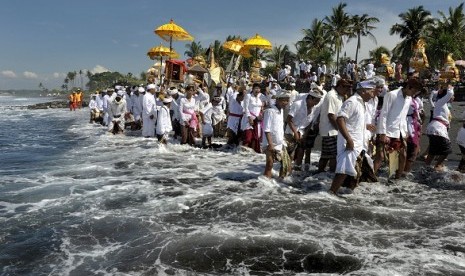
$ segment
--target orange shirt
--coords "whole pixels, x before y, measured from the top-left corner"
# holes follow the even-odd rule
[[[83,93],[82,92],[78,92],[77,94],[76,92],[76,100],[77,102],[81,102],[82,100]]]

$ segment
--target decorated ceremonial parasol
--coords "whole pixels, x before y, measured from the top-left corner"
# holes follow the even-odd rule
[[[244,43],[244,47],[245,51],[247,51],[254,48],[256,52],[256,56],[258,60],[258,49],[270,50],[272,49],[272,45],[271,42],[261,36],[257,34],[254,37],[250,38],[246,41]]]
[[[239,39],[235,39],[233,40],[227,41],[221,46],[225,49],[229,51],[233,52],[233,54],[231,58],[231,60],[226,70],[228,73],[232,71],[233,62],[234,60],[235,54],[239,55],[239,56],[236,62],[237,64],[240,62],[241,50],[243,49],[244,43]],[[250,55],[247,50],[245,53],[246,54]],[[229,77],[228,80],[229,82]]]
[[[244,44],[241,40],[237,39],[233,40],[227,41],[222,45],[223,48],[232,52],[236,54],[239,54],[244,45]]]
[[[163,56],[165,56],[171,58],[178,58],[179,56],[174,50],[170,50],[170,48],[166,47],[161,44],[160,45],[152,48],[147,52],[147,56],[148,55],[150,59],[154,60],[158,57],[160,57],[160,64],[162,65],[163,63]],[[161,70],[162,66],[161,65],[160,68],[160,84],[162,80],[162,75]]]
[[[156,28],[154,32],[158,35],[164,40],[170,42],[170,48],[168,49],[172,50],[172,41],[174,40],[185,41],[193,41],[194,39],[190,34],[181,27],[178,25],[171,19],[169,23],[163,25],[157,28]]]
[[[157,58],[155,57],[161,57],[165,56],[173,58],[178,58],[179,56],[180,55],[173,50],[168,49],[170,48],[163,46],[161,43],[160,45],[152,48],[147,52],[147,54],[149,57],[149,58],[153,60]]]

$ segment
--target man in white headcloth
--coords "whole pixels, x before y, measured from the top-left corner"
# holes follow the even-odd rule
[[[357,160],[365,148],[365,132],[366,128],[365,115],[365,103],[373,97],[373,91],[375,87],[375,83],[371,81],[365,81],[358,83],[355,94],[345,101],[341,107],[337,115],[337,123],[339,131],[337,139],[337,159],[336,174],[334,178],[329,192],[336,195],[339,189],[344,183],[344,182],[349,175],[356,181],[351,181],[350,188],[354,189],[358,182],[357,176],[362,172],[356,170]]]
[[[378,95],[379,97],[383,91],[384,93],[385,85],[385,79],[379,76],[375,76],[375,77],[369,80],[374,82],[375,88],[373,91],[373,97],[369,101],[365,103],[366,110],[365,115],[366,128],[365,135],[366,139],[365,143],[366,147],[365,149],[368,154],[371,155],[374,147],[376,143],[375,139],[376,137],[376,131],[377,121],[379,113],[379,102]]]
[[[292,104],[289,113],[286,117],[287,127],[286,125],[285,136],[288,147],[288,151],[292,157],[295,150],[295,170],[301,170],[302,163],[305,151],[307,151],[308,159],[308,167],[310,167],[310,154],[313,147],[316,135],[310,135],[310,133],[306,133],[306,127],[317,120],[319,113],[319,109],[317,114],[315,106],[319,103],[323,95],[316,91],[310,91],[304,99],[296,101]]]
[[[142,105],[143,97],[142,92],[143,94],[146,90],[142,87],[136,87],[131,98],[132,105],[131,110],[132,113],[134,117],[134,123],[132,128],[133,130],[137,130],[141,129],[142,123]]]
[[[277,81],[278,80],[273,79],[269,87],[269,92],[267,96],[267,101],[266,105],[269,106],[273,106],[275,103],[275,97],[278,91],[282,89],[281,88]]]
[[[125,125],[125,116],[127,112],[127,107],[126,102],[123,97],[124,97],[124,91],[119,90],[114,100],[110,104],[108,111],[109,115],[109,123],[108,128],[110,133],[111,132],[114,134],[119,134],[123,133]]]
[[[228,140],[227,145],[238,145],[241,131],[240,126],[241,120],[243,116],[244,110],[242,104],[246,91],[245,92],[245,87],[241,86],[238,90],[239,91],[229,96],[229,100],[227,124],[227,132]]]
[[[172,117],[172,125],[174,132],[174,139],[177,139],[178,136],[181,136],[181,128],[182,116],[179,108],[181,99],[184,98],[184,94],[180,92],[179,91],[176,87],[170,87],[168,90],[169,95],[173,99],[170,105],[171,113]]]
[[[339,74],[337,73],[333,73],[332,76],[331,83],[331,87],[335,87],[337,83],[341,78]]]
[[[163,100],[163,105],[160,109],[158,113],[157,119],[156,130],[157,137],[159,142],[165,144],[167,143],[168,135],[171,130],[172,132],[172,125],[170,113],[170,106],[172,101],[172,97],[165,97]]]
[[[143,123],[142,132],[142,136],[147,138],[155,136],[155,124],[157,117],[157,106],[155,98],[155,88],[156,88],[155,84],[149,84],[147,87],[147,91],[143,98],[143,102],[142,106],[143,110],[142,115]]]
[[[96,98],[97,107],[99,111],[101,120],[103,120],[103,98],[106,93],[106,90],[101,90],[103,91],[98,91],[97,90],[96,95],[97,93]],[[102,122],[101,122],[102,124],[104,123]]]
[[[266,154],[266,161],[264,175],[265,176],[271,179],[272,175],[273,164],[276,160],[281,162],[281,167],[279,177],[285,177],[292,171],[291,162],[286,149],[286,144],[284,136],[284,124],[283,109],[289,101],[290,95],[286,90],[280,90],[276,96],[276,103],[272,106],[264,111],[263,120],[263,135],[265,136],[262,142],[262,147]]]
[[[318,80],[316,73],[317,72],[312,72],[310,79],[310,82],[312,82],[316,83]]]
[[[299,95],[299,92],[295,89],[296,85],[295,82],[291,82],[289,85],[289,89],[290,97],[288,104],[284,109],[284,110],[285,126],[286,124],[286,119],[290,109],[292,105]]]
[[[311,73],[312,65],[310,60],[308,60],[306,66],[306,77],[311,77]]]
[[[321,74],[324,76],[322,77],[326,76],[327,72],[328,74],[327,69],[327,67],[324,61],[323,60],[321,67]]]
[[[202,148],[209,148],[212,144],[212,137],[214,134],[214,128],[222,121],[226,118],[224,111],[219,105],[221,100],[221,98],[217,96],[213,97],[211,102],[204,106],[204,108],[200,110],[200,113],[202,125]],[[208,140],[208,145],[207,143]]]
[[[300,76],[301,79],[305,79],[306,77],[306,75],[307,65],[303,59],[301,59],[300,62],[299,66]]]
[[[109,88],[103,98],[103,105],[102,103],[104,113],[103,122],[105,126],[108,126],[109,122],[109,114],[108,112],[110,104],[113,98],[112,97],[114,90],[113,88]]]
[[[90,123],[96,122],[98,119],[100,115],[100,110],[99,112],[97,101],[96,102],[97,95],[93,94],[91,95],[91,99],[88,106],[90,110]]]
[[[365,78],[368,79],[373,78],[375,76],[374,65],[371,61],[370,59],[370,61],[366,67],[366,69]]]

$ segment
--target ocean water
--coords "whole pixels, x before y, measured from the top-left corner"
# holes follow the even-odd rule
[[[21,106],[42,100],[34,99],[19,100],[0,96],[0,275],[335,275],[465,275],[465,181],[462,175],[451,171],[436,175],[422,167],[410,179],[389,185],[382,179],[380,183],[365,183],[343,199],[326,194],[331,182],[332,174],[311,175],[303,172],[281,181],[270,181],[261,177],[264,167],[264,156],[240,149],[214,151],[182,146],[173,140],[168,146],[159,145],[157,141],[140,137],[140,132],[130,132],[122,136],[109,135],[100,125],[88,123],[88,109],[71,112],[65,109],[27,110]],[[319,151],[312,155],[312,161],[318,161]]]

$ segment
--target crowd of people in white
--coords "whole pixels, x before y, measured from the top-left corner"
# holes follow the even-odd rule
[[[371,170],[375,176],[390,152],[398,152],[398,165],[394,178],[404,178],[412,169],[412,165],[420,152],[420,140],[424,132],[428,135],[430,146],[425,152],[427,166],[435,161],[434,170],[444,170],[444,162],[451,150],[451,144],[448,132],[451,120],[450,106],[454,93],[452,86],[445,84],[429,92],[418,78],[412,77],[390,92],[383,77],[371,75],[362,81],[353,84],[349,77],[332,79],[329,91],[320,86],[318,76],[325,74],[326,67],[323,63],[318,69],[319,74],[309,81],[311,85],[308,92],[297,91],[294,81],[285,83],[271,78],[263,82],[251,83],[230,79],[224,88],[221,84],[208,91],[200,84],[180,85],[176,87],[162,87],[152,84],[129,87],[115,86],[92,96],[89,106],[91,110],[91,120],[98,118],[99,112],[110,132],[122,134],[128,126],[133,130],[142,128],[142,137],[157,137],[161,143],[167,143],[170,135],[182,144],[196,145],[196,138],[202,138],[201,147],[212,147],[212,137],[224,134],[223,126],[226,126],[227,145],[249,147],[257,152],[266,154],[265,176],[272,177],[273,162],[279,161],[282,165],[279,175],[283,178],[293,170],[310,170],[310,157],[317,135],[321,136],[321,154],[316,173],[325,172],[327,168],[335,174],[330,191],[336,194],[342,185],[354,188],[363,173],[363,160],[367,160]],[[423,128],[425,121],[423,98],[428,94],[432,107],[430,122]],[[310,65],[303,62],[299,66],[301,79],[313,78],[309,70]],[[465,128],[461,128],[457,139],[461,152],[465,155]],[[459,164],[459,170],[465,171],[465,156]],[[369,74],[374,70],[368,68]]]

